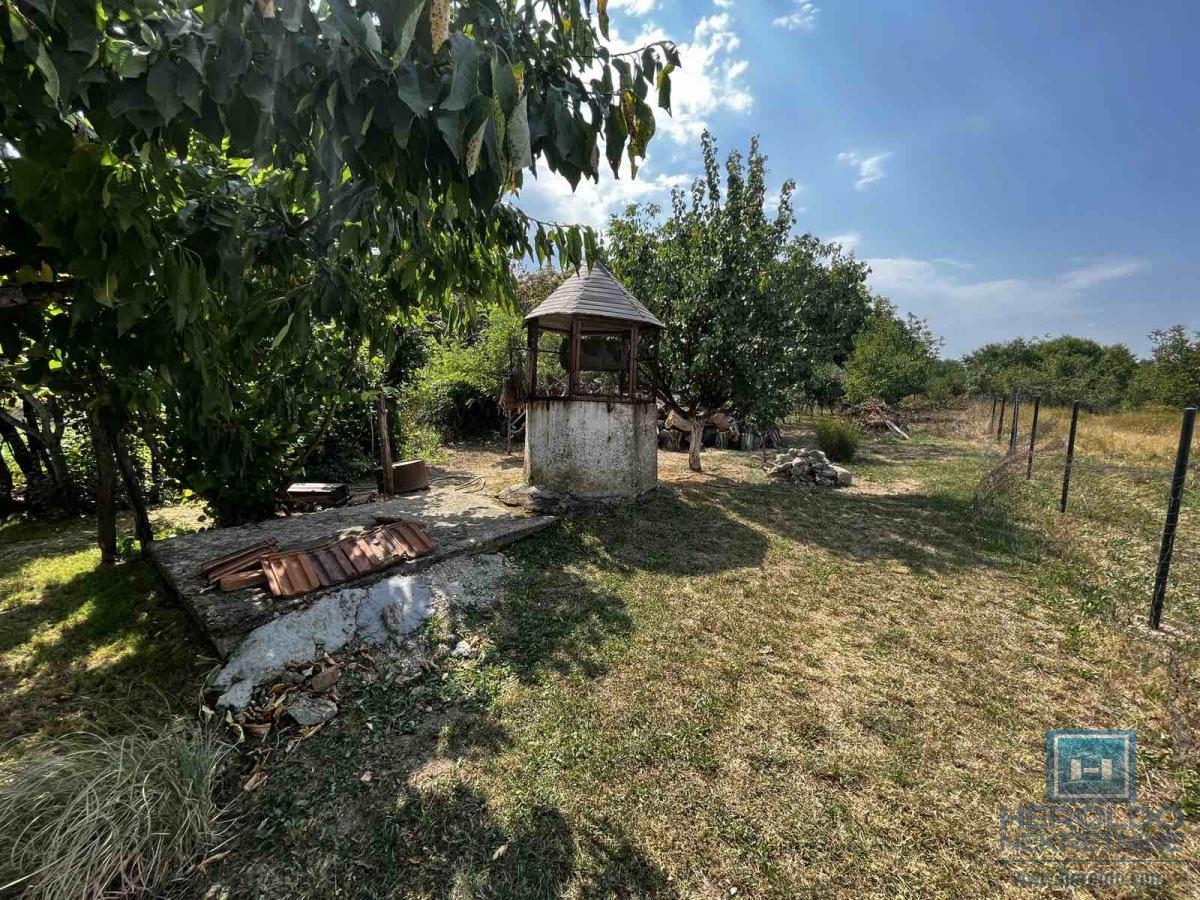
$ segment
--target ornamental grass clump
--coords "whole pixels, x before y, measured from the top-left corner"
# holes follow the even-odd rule
[[[830,460],[840,463],[850,462],[855,456],[862,436],[860,430],[853,424],[842,419],[830,417],[817,420],[815,426],[817,444]]]
[[[111,735],[80,733],[47,740],[29,748],[10,748],[13,758],[0,762],[0,895],[45,898],[49,900],[135,895],[159,888],[213,844],[219,830],[220,812],[214,796],[223,749],[213,737],[179,723],[167,729],[140,726],[130,733]]]

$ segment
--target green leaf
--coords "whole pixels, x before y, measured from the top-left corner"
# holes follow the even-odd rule
[[[512,166],[517,170],[522,170],[533,165],[526,96],[521,96],[507,122],[507,145],[508,157]]]
[[[597,10],[599,18],[599,26],[602,34],[605,39],[609,39],[609,18],[607,8],[608,4],[608,0],[598,0],[597,5]]]
[[[419,67],[414,61],[406,61],[396,72],[397,93],[400,100],[419,117],[427,116],[439,90],[439,84],[424,67]]]
[[[46,93],[56,102],[59,98],[60,85],[58,73],[44,46],[39,43],[35,62],[36,66],[43,76]]]
[[[164,123],[169,123],[181,109],[182,105],[177,87],[177,78],[174,66],[166,56],[161,56],[151,68],[146,83],[146,90],[153,101]]]
[[[292,325],[295,313],[293,312],[288,317],[285,323],[273,339],[271,345],[271,350],[277,349],[282,343],[286,337]]]
[[[667,63],[659,73],[657,77],[658,101],[659,107],[671,113],[671,85],[670,76],[675,67],[672,63]]]
[[[606,155],[615,177],[619,177],[620,164],[628,134],[623,111],[620,106],[610,106],[605,121],[605,147]]]
[[[506,120],[512,113],[517,103],[519,92],[516,75],[512,66],[504,62],[499,55],[492,58],[491,66],[492,74],[492,91],[493,95],[499,103],[502,113]]]
[[[416,31],[421,15],[425,8],[427,0],[396,0],[394,12],[395,19],[393,36],[395,44],[394,60],[399,63],[406,57],[415,37]]]
[[[450,92],[441,105],[442,110],[457,111],[466,109],[480,93],[478,84],[480,52],[477,42],[460,33],[456,33],[450,37],[451,51],[454,67]]]

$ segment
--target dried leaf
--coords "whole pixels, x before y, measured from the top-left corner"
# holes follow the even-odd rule
[[[266,782],[269,776],[265,769],[258,769],[247,779],[243,786],[243,790],[249,793],[257,790]]]

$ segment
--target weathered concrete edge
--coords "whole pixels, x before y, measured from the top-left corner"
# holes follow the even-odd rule
[[[332,592],[371,584],[388,575],[417,573],[447,560],[460,556],[494,552],[547,529],[559,521],[559,516],[541,515],[512,520],[520,525],[483,541],[468,540],[458,543],[447,549],[410,561],[399,563],[291,600],[283,600],[237,636],[211,634],[195,608],[187,599],[187,595],[151,546],[150,557],[172,600],[183,608],[215,650],[222,662],[226,661],[248,634],[256,628],[283,615],[294,612]]]

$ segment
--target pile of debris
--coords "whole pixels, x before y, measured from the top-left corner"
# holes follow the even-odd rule
[[[724,410],[698,413],[704,422],[702,442],[705,447],[750,451],[778,447],[779,431],[773,427],[760,432],[747,424],[741,424]],[[685,452],[689,447],[691,436],[690,424],[684,416],[660,403],[658,409],[658,446],[662,449]]]
[[[802,448],[788,450],[776,455],[774,463],[767,471],[768,477],[786,478],[795,483],[801,483],[832,487],[837,486],[850,486],[854,483],[852,474],[847,470],[830,462],[825,453],[817,449],[807,449]]]
[[[234,591],[252,587],[267,587],[275,597],[294,597],[360,577],[389,567],[400,561],[409,561],[434,552],[434,546],[424,529],[413,523],[397,521],[382,524],[366,532],[348,537],[331,539],[313,547],[281,552],[277,541],[265,540],[204,563],[199,574],[211,585],[224,591]]]
[[[883,401],[877,398],[868,400],[849,408],[848,413],[863,431],[876,434],[893,433],[907,440],[911,438],[895,423],[901,416]]]

